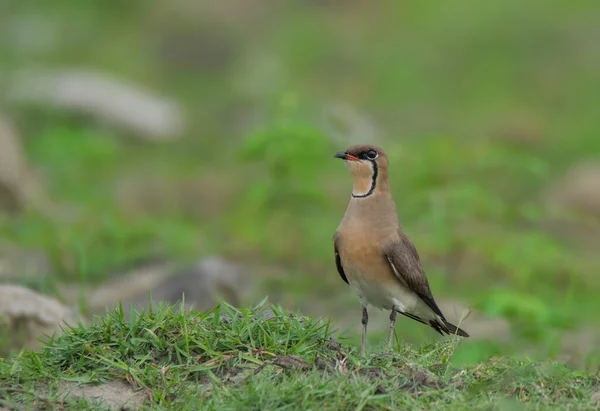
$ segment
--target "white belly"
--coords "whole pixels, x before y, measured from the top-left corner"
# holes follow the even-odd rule
[[[391,310],[393,306],[397,311],[410,313],[424,319],[432,318],[436,317],[432,310],[413,292],[404,287],[400,282],[391,285],[368,281],[369,276],[357,275],[353,275],[349,273],[348,277],[350,284],[355,290],[364,306],[370,305],[380,309]],[[352,267],[348,267],[347,271],[351,271]]]

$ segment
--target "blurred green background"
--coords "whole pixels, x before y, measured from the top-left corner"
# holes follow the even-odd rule
[[[51,274],[17,281],[61,298],[61,284],[99,284],[142,261],[155,258],[186,262],[216,253],[247,268],[254,289],[244,302],[257,301],[268,294],[271,301],[310,315],[329,317],[357,343],[361,310],[358,300],[336,273],[331,240],[349,199],[351,184],[345,168],[332,154],[354,143],[374,143],[385,148],[391,159],[390,181],[404,227],[418,247],[435,296],[451,318],[456,318],[465,306],[474,310],[463,326],[475,337],[461,344],[454,361],[471,362],[502,354],[561,359],[576,367],[596,368],[600,362],[598,314],[600,310],[600,5],[597,1],[551,2],[538,0],[491,2],[465,0],[456,2],[323,0],[271,1],[101,0],[9,1],[0,2],[0,108],[17,131],[38,187],[35,205],[0,216],[0,241],[19,247],[38,250],[51,259]],[[106,90],[126,90],[129,85],[171,102],[172,110],[154,112],[139,101],[123,102]],[[432,330],[402,318],[395,328],[401,342],[419,344],[437,338]],[[388,314],[372,312],[371,343],[382,343]],[[141,118],[141,130],[102,114],[113,107],[121,116]],[[113,88],[76,73],[100,75],[121,83]]]

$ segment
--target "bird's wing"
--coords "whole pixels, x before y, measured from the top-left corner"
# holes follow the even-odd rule
[[[349,283],[345,274],[341,263],[341,259],[338,251],[337,242],[337,232],[333,239],[334,245],[335,261],[337,269],[338,272],[342,279],[348,284],[350,284]]]
[[[401,283],[410,290],[417,294],[437,315],[444,319],[444,317],[433,297],[426,275],[422,267],[418,253],[413,243],[400,227],[398,231],[399,236],[392,242],[383,248],[383,252],[393,271],[396,276]]]

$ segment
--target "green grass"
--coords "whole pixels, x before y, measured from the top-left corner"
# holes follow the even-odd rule
[[[90,385],[123,380],[146,395],[145,407],[149,409],[411,409],[510,409],[518,404],[526,409],[589,409],[597,406],[598,378],[582,372],[572,372],[559,362],[532,362],[526,359],[493,358],[471,367],[464,368],[453,364],[453,354],[459,341],[451,339],[419,347],[401,344],[392,347],[372,346],[364,359],[331,329],[329,322],[293,314],[264,301],[252,309],[239,309],[223,304],[208,313],[182,312],[176,307],[160,305],[147,312],[135,313],[127,320],[119,309],[107,314],[88,327],[81,325],[65,329],[63,336],[49,339],[40,352],[24,352],[11,358],[0,360],[0,405],[41,405],[57,409],[97,409],[98,404],[79,399],[69,400],[60,395],[61,384],[72,382]]]

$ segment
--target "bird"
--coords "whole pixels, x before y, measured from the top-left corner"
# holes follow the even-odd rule
[[[345,213],[333,237],[335,260],[337,270],[343,281],[350,285],[358,295],[362,306],[362,327],[361,356],[365,355],[369,306],[390,311],[387,344],[391,348],[393,332],[397,313],[429,326],[442,335],[454,334],[463,337],[469,337],[468,333],[447,321],[434,299],[428,280],[415,245],[402,228],[397,215],[397,208],[388,183],[388,172],[389,160],[383,149],[374,145],[361,144],[352,146],[343,151],[337,152],[334,157],[343,160],[349,170],[353,185],[351,197]]]

